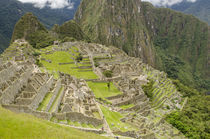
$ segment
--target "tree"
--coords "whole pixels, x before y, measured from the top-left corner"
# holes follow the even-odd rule
[[[103,75],[108,78],[111,78],[113,76],[113,72],[111,70],[107,70],[103,72]]]
[[[81,53],[78,53],[80,54],[76,57],[76,61],[79,62],[83,60],[83,57]]]
[[[110,87],[111,85],[109,81],[107,84],[107,86],[109,91],[110,91]]]

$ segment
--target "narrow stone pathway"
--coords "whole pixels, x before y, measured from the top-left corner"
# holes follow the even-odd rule
[[[184,102],[180,110],[181,111],[182,111],[184,107],[188,100],[188,96],[187,98],[185,98]]]
[[[98,102],[95,101],[97,107],[99,111],[100,116],[103,118],[104,126],[103,126],[105,131],[106,131],[109,136],[114,136],[114,135],[111,130],[109,126],[103,113],[98,103]]]

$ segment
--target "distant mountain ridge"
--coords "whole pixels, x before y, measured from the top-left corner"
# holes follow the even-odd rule
[[[80,0],[72,0],[73,3],[74,1],[74,8],[72,9],[66,9],[68,8],[60,9],[51,9],[47,7],[42,9],[36,8],[31,4],[24,4],[16,0],[1,0],[0,3],[1,6],[0,9],[0,53],[4,51],[3,50],[9,46],[10,41],[13,31],[14,27],[16,23],[20,18],[22,16],[26,13],[29,12],[33,13],[36,17],[37,16],[41,23],[42,23],[48,28],[52,27],[55,24],[61,24],[68,20],[73,19],[74,14],[76,10],[80,3]]]
[[[191,14],[197,17],[201,20],[207,22],[210,26],[210,0],[197,0],[197,1],[193,3],[185,1],[182,2],[178,4],[174,5],[170,7],[169,8],[189,14]]]

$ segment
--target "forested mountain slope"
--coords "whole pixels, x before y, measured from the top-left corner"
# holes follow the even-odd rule
[[[186,15],[166,8],[155,8],[149,3],[144,2],[123,0],[87,0],[83,0],[75,16],[75,20],[80,24],[85,33],[87,33],[92,40],[105,44],[113,45],[124,50],[127,53],[132,56],[141,57],[143,61],[160,69],[166,71],[171,78],[178,78],[184,83],[195,87],[209,89],[209,63],[208,58],[210,46],[209,41],[210,34],[209,30],[209,26],[205,23],[190,15]]]
[[[3,50],[9,46],[10,41],[14,27],[16,23],[20,18],[20,17],[24,15],[25,13],[30,12],[37,16],[40,21],[48,28],[52,27],[55,24],[61,24],[73,18],[75,12],[80,3],[80,0],[75,0],[71,1],[74,2],[74,8],[72,9],[66,9],[68,8],[60,9],[51,9],[47,7],[42,9],[36,8],[31,4],[24,4],[16,0],[1,0],[0,3],[0,29],[0,53],[4,51]]]

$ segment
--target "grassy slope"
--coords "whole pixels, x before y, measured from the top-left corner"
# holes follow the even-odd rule
[[[83,132],[80,131],[72,128],[62,126],[54,124],[50,122],[36,118],[32,116],[25,114],[16,114],[0,107],[0,138],[43,138],[47,139],[48,138],[66,138],[81,139],[86,138],[93,139],[100,139],[105,137],[103,137],[95,134]]]
[[[119,130],[124,132],[127,131],[132,131],[137,129],[129,124],[121,122],[120,119],[124,117],[123,115],[118,112],[115,112],[111,111],[107,108],[103,106],[101,106],[101,109],[111,129],[114,131],[116,130],[117,131]]]
[[[53,94],[50,92],[48,93],[47,94],[42,102],[39,106],[37,110],[41,111],[42,109],[43,111],[46,110],[48,104]]]

